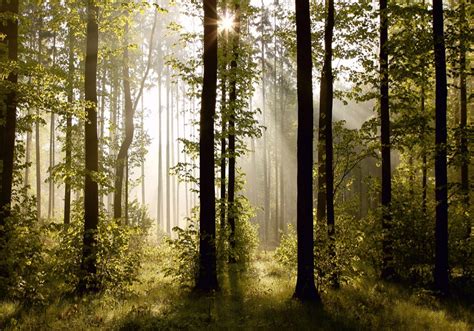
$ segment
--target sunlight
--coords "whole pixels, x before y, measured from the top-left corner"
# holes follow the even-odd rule
[[[232,15],[226,14],[220,19],[218,24],[219,26],[219,31],[228,31],[232,29],[233,29],[234,23],[234,16]]]

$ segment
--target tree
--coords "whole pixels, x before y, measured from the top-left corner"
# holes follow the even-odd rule
[[[139,102],[143,93],[145,82],[151,67],[151,62],[153,47],[153,40],[155,32],[157,20],[157,15],[158,11],[155,8],[153,25],[150,37],[148,57],[146,68],[136,97],[134,102],[132,104],[132,99],[130,85],[129,62],[128,45],[125,45],[124,54],[123,82],[125,103],[125,136],[118,153],[116,161],[116,172],[114,198],[114,218],[118,219],[122,218],[122,190],[124,175],[124,168],[126,171],[126,186],[128,182],[128,152],[133,140],[134,132],[134,115]],[[126,210],[128,207],[128,201],[127,197],[128,193],[128,188],[125,191],[126,198],[125,205]],[[126,23],[126,38],[128,33],[128,23]],[[128,222],[127,217],[127,213],[125,213],[125,221]]]
[[[214,137],[214,118],[216,102],[217,72],[217,15],[216,0],[204,0],[204,55],[203,59],[204,67],[204,73],[201,100],[199,152],[200,158],[199,178],[200,192],[200,223],[199,246],[199,271],[196,288],[200,290],[207,291],[216,290],[218,286],[216,269],[215,222],[216,211],[215,210]]]
[[[391,232],[392,223],[391,208],[391,159],[390,154],[391,150],[390,141],[390,124],[389,101],[389,74],[388,70],[389,66],[388,59],[388,25],[387,0],[380,0],[380,51],[379,55],[380,85],[380,109],[381,131],[380,137],[381,141],[382,169],[381,203],[382,207],[382,229],[383,233],[382,246],[382,266],[381,277],[388,280],[395,276],[395,271],[393,267],[393,258]]]
[[[16,86],[18,79],[18,75],[16,69],[12,69],[2,83],[4,87],[0,96],[0,124],[1,128],[0,133],[0,204],[0,243],[2,243],[5,235],[4,228],[6,219],[10,216],[10,210],[12,199],[13,170],[15,146],[15,136],[17,117],[17,97]],[[18,22],[17,17],[19,9],[19,5],[17,0],[8,1],[1,1],[0,12],[5,22],[0,23],[0,35],[6,36],[1,40],[0,51],[0,59],[11,62],[15,66],[18,59]],[[3,276],[3,270],[0,270],[0,277]]]
[[[321,79],[320,96],[320,114],[323,114],[324,125],[325,169],[325,195],[327,218],[327,222],[329,242],[329,250],[330,258],[333,262],[336,257],[335,232],[334,197],[334,182],[333,159],[333,136],[332,132],[333,102],[333,93],[332,52],[332,43],[334,24],[334,0],[326,0],[327,14],[324,37],[325,43],[325,53]],[[334,267],[332,271],[332,284],[335,288],[339,286],[338,275]],[[319,128],[320,132],[323,128]]]
[[[435,232],[435,265],[434,272],[435,288],[445,295],[449,289],[448,274],[448,206],[447,193],[448,189],[447,184],[447,150],[446,146],[447,140],[447,92],[446,59],[443,20],[443,0],[433,0],[433,34],[435,65],[436,92],[435,103],[435,178],[436,219]]]
[[[74,97],[74,52],[73,48],[74,42],[74,38],[72,28],[72,24],[69,23],[68,39],[69,43],[68,66],[68,80],[67,93],[68,103],[72,104]],[[72,116],[70,112],[66,113],[66,126],[65,149],[65,165],[68,172],[71,170],[72,158]],[[71,180],[70,176],[65,177],[64,206],[64,224],[70,224],[71,204]]]
[[[313,205],[312,182],[313,154],[313,110],[312,77],[311,36],[309,1],[305,0],[295,0],[296,10],[297,86],[298,112],[297,147],[297,254],[297,280],[294,298],[306,301],[321,301],[315,286],[314,279],[313,229]]]
[[[86,55],[85,66],[85,83],[86,121],[84,125],[85,129],[85,175],[84,198],[84,231],[80,279],[77,290],[80,294],[91,291],[93,292],[98,290],[98,285],[95,277],[97,269],[96,265],[97,259],[97,233],[99,216],[98,195],[98,184],[95,176],[98,171],[98,145],[97,122],[97,67],[98,45],[98,8],[93,0],[88,0],[87,9]]]
[[[232,251],[235,247],[235,225],[236,219],[235,192],[236,170],[236,128],[235,126],[237,106],[237,63],[239,52],[240,26],[240,6],[238,2],[235,2],[234,15],[234,31],[232,41],[232,59],[230,65],[231,76],[229,100],[230,105],[229,128],[229,171],[228,194],[228,221],[230,229],[230,233],[229,242]],[[230,262],[236,262],[235,257],[231,255],[230,258]]]

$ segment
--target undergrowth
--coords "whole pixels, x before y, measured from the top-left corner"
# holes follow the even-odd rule
[[[199,296],[164,275],[162,266],[166,264],[169,256],[157,247],[149,247],[145,252],[145,261],[141,268],[138,281],[134,283],[128,294],[119,296],[109,293],[81,298],[61,299],[45,307],[21,308],[16,302],[4,302],[0,304],[0,330],[29,329],[41,330],[62,329],[99,330],[107,329],[120,330],[191,329],[215,328],[234,329],[291,329],[356,330],[368,329],[385,330],[471,330],[474,326],[474,307],[458,300],[440,301],[429,293],[406,289],[398,285],[388,284],[362,278],[344,286],[338,291],[329,290],[322,294],[324,306],[308,306],[291,299],[295,283],[294,276],[274,261],[273,253],[259,252],[250,267],[242,268],[239,264],[227,266],[219,276],[221,291],[205,296]]]

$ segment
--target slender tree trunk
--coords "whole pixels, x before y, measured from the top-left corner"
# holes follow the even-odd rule
[[[166,98],[166,108],[167,112],[166,117],[166,123],[167,127],[166,132],[166,175],[165,173],[166,181],[166,213],[167,217],[166,222],[167,226],[166,227],[168,234],[171,234],[171,202],[170,197],[171,199],[170,184],[170,174],[169,176],[170,168],[170,137],[171,133],[170,124],[170,115],[171,111],[170,104],[170,94],[171,90],[170,83],[170,69],[167,65],[166,84],[167,93]]]
[[[104,64],[101,80],[101,90],[100,113],[100,117],[99,121],[100,125],[99,144],[99,161],[101,172],[105,168],[102,166],[104,155],[104,147],[103,149],[104,141],[105,119],[105,101],[106,93],[107,72],[107,68]],[[101,187],[99,194],[99,206],[103,207],[103,188]]]
[[[35,122],[35,145],[36,183],[36,190],[37,212],[37,219],[41,221],[42,213],[42,202],[41,181],[42,183],[41,176],[41,162],[40,139],[40,112],[38,108],[36,108],[36,116],[37,118]],[[38,62],[41,66],[43,61],[42,58],[42,39],[41,35],[42,27],[42,18],[40,18],[39,28],[38,35]]]
[[[55,202],[55,188],[54,181],[52,175],[52,171],[55,165],[55,152],[56,147],[55,140],[55,115],[53,111],[51,111],[50,118],[50,145],[49,154],[50,152],[49,169],[50,174],[49,179],[49,194],[48,199],[49,197],[48,212],[48,219],[54,218]],[[53,35],[53,55],[52,66],[55,66],[56,62],[56,32]]]
[[[444,294],[447,294],[449,289],[448,250],[448,210],[447,195],[448,191],[447,186],[447,152],[446,148],[447,138],[447,126],[446,122],[447,108],[447,90],[446,61],[444,35],[443,20],[443,4],[442,0],[433,0],[433,32],[435,63],[436,89],[436,95],[435,108],[436,116],[435,143],[436,147],[435,158],[435,180],[436,214],[435,241],[435,267],[434,272],[435,288]]]
[[[163,228],[162,219],[163,221],[162,208],[163,204],[162,199],[163,201],[162,192],[163,188],[162,179],[162,110],[163,112],[162,105],[162,65],[160,61],[158,72],[158,183],[157,206],[157,231],[159,231],[161,225]],[[159,48],[159,55],[160,53],[161,48]]]
[[[238,2],[235,2],[234,15],[234,32],[232,38],[232,59],[230,65],[230,74],[231,74],[229,102],[230,107],[229,126],[229,171],[228,194],[228,219],[230,230],[229,242],[231,249],[231,255],[228,261],[232,263],[236,262],[234,254],[235,246],[235,232],[237,213],[235,202],[236,161],[236,151],[235,147],[236,141],[235,125],[237,109],[237,69],[238,71],[237,63],[239,54],[240,32],[240,6]]]
[[[312,82],[311,33],[309,0],[295,0],[296,14],[297,58],[297,85],[298,107],[297,152],[297,274],[296,288],[293,297],[303,301],[321,301],[315,286],[314,278],[313,203],[312,181],[313,157],[313,105]]]
[[[226,121],[227,113],[227,88],[226,84],[227,64],[227,48],[226,50],[227,44],[228,32],[227,30],[223,33],[225,34],[224,38],[223,49],[224,49],[222,74],[221,89],[221,131],[221,148],[220,171],[220,223],[221,229],[225,229],[226,205],[226,147],[227,125],[227,119]],[[225,16],[225,10],[224,13]]]
[[[339,288],[339,278],[336,263],[335,265],[336,253],[336,249],[334,203],[334,185],[333,162],[333,141],[332,128],[333,106],[333,83],[332,60],[332,44],[334,25],[334,0],[327,0],[326,5],[327,15],[325,27],[325,52],[324,61],[321,79],[320,92],[320,113],[325,115],[325,123],[324,127],[325,131],[325,157],[326,197],[327,227],[329,242],[329,258],[332,264],[331,277],[331,283],[333,287]]]
[[[427,209],[427,169],[428,171],[427,162],[427,153],[425,145],[425,126],[423,126],[422,137],[423,141],[422,142],[423,146],[422,147],[422,212],[426,217]],[[424,66],[422,69],[422,75],[421,98],[421,112],[424,116],[425,112],[425,83]]]
[[[264,238],[264,242],[268,244],[269,238],[270,208],[270,197],[268,193],[270,189],[270,186],[268,173],[267,150],[267,133],[265,128],[263,135],[263,163],[264,197],[264,232],[263,236]],[[265,69],[265,32],[264,28],[265,12],[263,0],[262,0],[261,9],[262,7],[261,30],[261,55],[262,77],[262,103],[263,125],[266,126],[266,92]]]
[[[128,45],[128,41],[126,41],[123,58],[124,58],[123,79],[123,85],[125,102],[124,117],[124,130],[125,132],[124,139],[120,147],[115,164],[115,171],[116,175],[115,180],[114,205],[114,219],[120,219],[123,217],[122,210],[122,200],[123,192],[122,187],[123,185],[124,171],[127,166],[126,163],[129,148],[133,140],[134,130],[134,121],[133,123],[134,111],[131,97],[130,84],[129,66]],[[128,23],[125,34],[128,34]],[[126,217],[124,222],[127,222]]]
[[[85,100],[90,103],[86,106],[85,137],[85,169],[84,206],[84,228],[83,247],[80,280],[78,286],[78,292],[82,294],[90,291],[95,292],[100,288],[96,278],[97,244],[97,240],[96,236],[98,227],[99,212],[98,199],[98,184],[94,178],[94,173],[98,171],[98,148],[97,125],[97,66],[98,44],[98,24],[97,19],[98,9],[93,0],[89,0],[87,7],[87,30],[86,39],[87,45],[85,67]]]
[[[382,168],[382,197],[381,201],[382,207],[382,229],[383,233],[382,246],[382,263],[381,278],[388,280],[393,279],[395,275],[395,271],[393,265],[393,255],[391,227],[392,227],[391,202],[391,160],[390,153],[391,149],[390,136],[389,90],[389,78],[388,67],[389,69],[387,44],[388,42],[388,25],[387,0],[380,0],[380,53],[379,57],[380,65],[380,96],[381,140]]]
[[[114,198],[114,218],[119,220],[122,216],[122,192],[124,172],[124,168],[129,166],[125,163],[128,159],[128,151],[133,140],[134,130],[134,125],[133,118],[140,99],[143,93],[144,85],[151,66],[151,57],[153,46],[153,39],[156,28],[157,16],[157,10],[155,10],[153,27],[152,28],[149,45],[150,45],[146,69],[141,81],[141,83],[135,100],[132,104],[132,99],[130,87],[130,82],[128,48],[128,43],[126,46],[124,52],[123,82],[125,103],[125,136],[118,153],[115,165],[116,169],[116,172]],[[125,31],[126,35],[128,34],[128,23]],[[126,209],[128,210],[128,201],[125,202]],[[126,213],[125,221],[128,222],[127,215],[129,213]],[[124,193],[128,199],[128,191]],[[126,179],[126,185],[128,185],[128,176]]]
[[[200,199],[200,224],[199,257],[200,261],[198,278],[195,288],[206,291],[210,291],[218,289],[216,266],[215,221],[215,181],[214,164],[215,160],[214,151],[214,120],[216,101],[217,69],[217,15],[216,0],[204,0],[204,71],[201,106],[199,153],[200,157],[199,177]]]
[[[71,106],[74,99],[74,49],[73,47],[74,43],[74,39],[71,24],[69,24],[68,36],[69,41],[68,78],[67,102]],[[65,164],[66,170],[68,174],[72,167],[72,116],[69,110],[66,115],[66,126],[65,149]],[[64,224],[70,224],[71,204],[71,179],[68,175],[65,179],[65,185],[64,212]]]

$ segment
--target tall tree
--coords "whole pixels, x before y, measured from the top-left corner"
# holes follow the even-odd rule
[[[443,0],[433,0],[433,33],[435,64],[436,91],[435,104],[435,126],[435,188],[436,210],[435,243],[435,260],[434,277],[436,289],[446,295],[449,289],[448,274],[448,206],[447,195],[448,191],[447,184],[447,125],[446,121],[447,111],[447,90],[446,61],[443,20]]]
[[[331,261],[335,261],[336,256],[335,233],[334,196],[333,150],[332,118],[333,116],[333,83],[332,60],[333,51],[332,46],[334,23],[334,0],[326,0],[326,10],[327,14],[325,26],[325,32],[324,36],[325,50],[324,60],[321,79],[320,92],[320,113],[325,115],[324,119],[325,139],[325,190],[328,234],[329,242],[329,255]],[[338,274],[334,262],[333,264],[331,281],[334,288],[339,286]]]
[[[131,94],[130,83],[129,64],[128,43],[128,24],[127,22],[125,31],[126,37],[126,42],[123,55],[124,62],[123,73],[123,87],[125,103],[124,104],[124,128],[125,134],[117,156],[115,167],[115,180],[114,203],[114,218],[119,219],[123,217],[122,210],[122,203],[124,171],[126,167],[126,162],[129,148],[132,142],[134,134],[134,123],[133,119],[134,115],[134,111]],[[124,222],[128,222],[126,218]]]
[[[238,71],[237,64],[239,53],[240,31],[240,7],[239,2],[235,1],[234,4],[234,19],[232,41],[232,59],[230,65],[231,78],[230,85],[229,102],[230,106],[229,127],[229,171],[228,194],[228,220],[230,231],[229,243],[232,251],[235,247],[235,227],[236,217],[235,194],[236,166],[236,151],[235,147],[236,139],[235,126],[237,106],[237,69]],[[231,254],[229,262],[235,262],[235,257]]]
[[[93,0],[88,0],[87,9],[86,55],[85,66],[85,84],[86,120],[84,124],[85,128],[85,176],[84,199],[84,228],[83,245],[80,280],[77,289],[79,293],[91,292],[98,291],[98,284],[96,279],[97,245],[97,240],[96,236],[98,227],[99,214],[98,197],[98,183],[94,177],[98,170],[98,144],[97,121],[97,68],[98,46],[98,8]]]
[[[69,44],[68,45],[69,49],[68,56],[69,54],[68,63],[68,73],[67,100],[69,104],[72,104],[74,96],[74,51],[73,47],[74,43],[74,37],[71,23],[69,23],[68,40]],[[66,126],[65,149],[65,164],[68,174],[71,169],[72,161],[72,116],[69,111],[66,115]],[[71,180],[69,176],[65,178],[65,188],[64,195],[65,193],[64,204],[64,224],[70,224],[71,204]]]
[[[116,166],[116,172],[114,196],[114,218],[119,219],[123,217],[122,212],[122,201],[124,170],[126,170],[126,187],[128,184],[128,152],[133,140],[134,132],[134,115],[141,97],[143,93],[145,82],[151,67],[151,62],[153,47],[153,41],[156,28],[158,10],[155,9],[154,18],[149,44],[148,58],[145,71],[142,78],[137,94],[133,103],[132,100],[130,85],[129,62],[128,45],[126,41],[124,52],[123,85],[124,89],[125,107],[125,114],[124,118],[125,124],[125,136],[118,153],[115,166]],[[128,210],[128,188],[125,191],[125,210]],[[128,30],[128,24],[127,22],[125,34],[127,38]],[[127,217],[128,212],[125,212],[125,222],[128,222]]]
[[[298,299],[306,301],[321,301],[314,282],[313,225],[313,204],[312,181],[313,155],[313,105],[312,80],[311,35],[309,0],[295,0],[296,11],[297,87],[298,111],[297,148],[297,264],[297,279],[296,288],[293,296]]]
[[[12,70],[4,80],[3,87],[0,96],[0,104],[1,108],[0,117],[0,171],[1,178],[0,187],[0,242],[3,242],[5,219],[9,217],[12,198],[13,166],[14,160],[15,140],[15,136],[17,117],[17,97],[16,86],[18,79],[17,70]],[[10,1],[1,1],[0,12],[3,21],[0,25],[0,34],[6,36],[1,40],[0,57],[3,61],[16,62],[18,59],[18,17],[19,5],[17,0]],[[0,277],[3,276],[3,270],[0,270]]]
[[[214,150],[214,120],[216,101],[217,73],[217,15],[216,0],[203,0],[204,12],[204,73],[201,100],[199,153],[200,157],[199,177],[200,191],[200,228],[199,251],[199,271],[196,288],[201,290],[208,291],[214,290],[218,288],[216,267],[215,220],[215,195]]]
[[[380,0],[379,4],[380,16],[380,49],[379,47],[380,92],[381,148],[382,162],[382,182],[381,191],[382,219],[382,229],[383,233],[382,246],[382,264],[381,277],[388,280],[395,276],[395,271],[393,267],[393,257],[391,233],[392,222],[391,207],[391,164],[390,125],[389,102],[389,74],[388,70],[389,66],[388,57],[388,25],[387,0]]]

